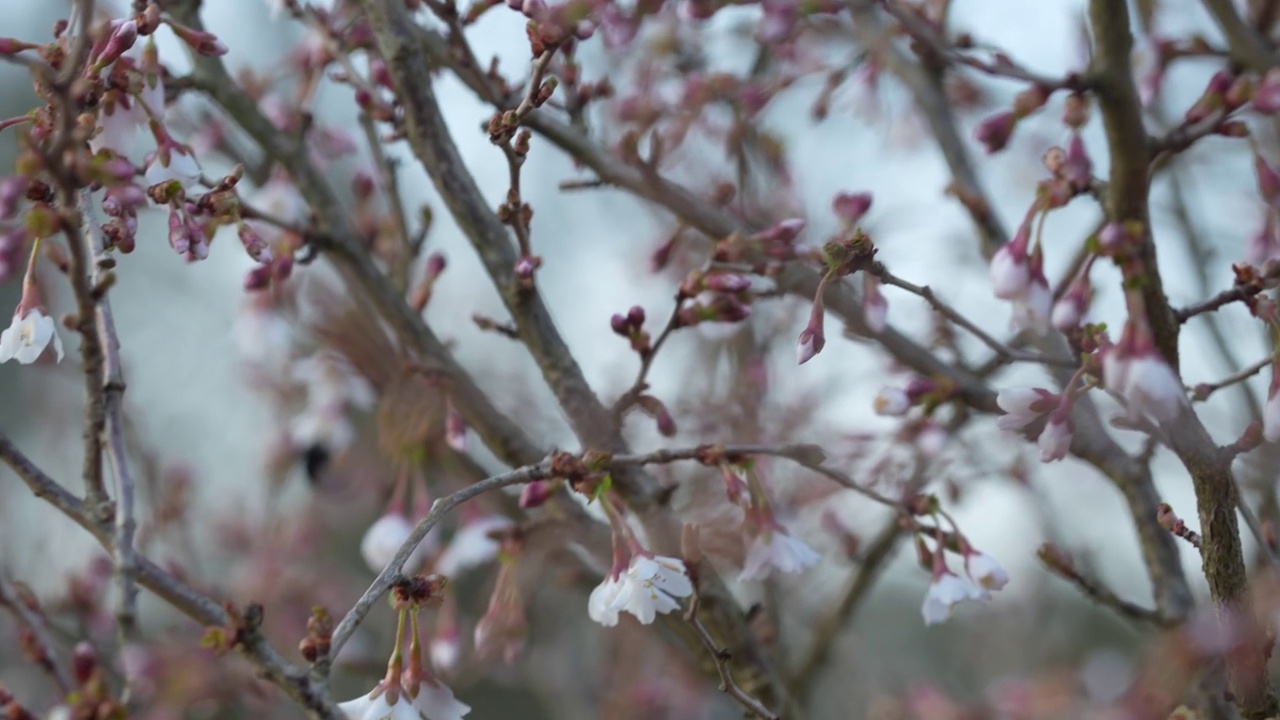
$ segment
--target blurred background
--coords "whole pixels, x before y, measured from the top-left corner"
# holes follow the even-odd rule
[[[339,464],[318,484],[279,454],[288,419],[245,369],[262,332],[241,283],[252,263],[229,230],[218,237],[206,262],[188,265],[167,246],[163,212],[142,218],[137,251],[122,259],[112,296],[128,385],[126,403],[147,506],[155,510],[181,494],[187,520],[156,531],[148,553],[161,564],[173,563],[220,599],[262,602],[288,656],[314,603],[341,614],[374,577],[359,559],[359,539],[381,511],[388,482],[372,464]],[[1094,470],[1074,460],[1040,466],[1032,445],[1000,435],[991,419],[979,419],[929,452],[928,477],[974,545],[1000,559],[1013,580],[989,605],[961,607],[949,624],[924,628],[919,608],[928,580],[906,542],[812,679],[812,718],[871,717],[878,697],[931,685],[961,698],[981,698],[1028,674],[1062,672],[1102,699],[1123,691],[1147,632],[1091,605],[1037,564],[1034,551],[1045,540],[1058,543],[1103,584],[1138,604],[1150,605],[1150,589],[1126,508],[1116,490]],[[762,124],[779,139],[794,182],[778,201],[809,222],[802,240],[817,244],[839,229],[830,201],[841,190],[874,192],[874,205],[864,224],[894,274],[930,287],[998,338],[1006,334],[1008,307],[993,297],[969,218],[944,192],[950,176],[926,128],[897,82],[850,83],[821,123],[809,111],[823,84],[821,75],[801,78],[766,107]],[[803,367],[795,367],[795,338],[806,320],[807,302],[784,297],[763,303],[741,328],[680,331],[657,359],[650,381],[681,427],[673,444],[743,440],[820,442],[867,483],[921,450],[899,440],[900,420],[872,413],[874,394],[907,378],[882,351],[828,323],[826,350]],[[638,364],[626,342],[609,332],[609,316],[640,304],[655,323],[668,314],[679,273],[642,271],[676,226],[668,215],[613,189],[562,191],[560,182],[585,178],[561,152],[535,138],[524,177],[542,293],[597,394],[609,402],[628,388]],[[452,685],[479,718],[734,717],[736,711],[711,687],[672,670],[690,662],[635,626],[606,630],[586,621],[586,595],[548,577],[525,579],[531,637],[522,657],[509,667],[464,662]],[[1176,307],[1226,288],[1262,215],[1246,143],[1208,137],[1155,184],[1152,207],[1166,289]],[[426,245],[449,259],[425,316],[495,401],[546,447],[577,447],[527,352],[499,334],[476,329],[471,315],[506,317],[493,286],[405,146],[390,149],[404,160],[401,190],[407,206],[431,206],[437,217]],[[817,568],[761,586],[733,585],[743,602],[774,606],[784,655],[798,663],[828,629],[821,621],[843,593],[856,565],[823,518],[831,515],[868,543],[888,518],[879,509],[781,465],[765,468],[794,531],[825,556]],[[63,332],[69,359],[58,365],[0,365],[0,427],[49,474],[79,488],[83,390],[74,335]],[[0,468],[0,567],[29,586],[51,608],[74,608],[76,589],[101,581],[101,550]],[[1088,61],[1083,1],[955,0],[953,20],[1034,71],[1057,76]],[[1067,140],[1058,98],[1020,127],[1009,150],[989,158],[971,141],[978,168],[1006,226],[1015,227],[1031,202],[1044,151]],[[302,30],[258,0],[205,2],[205,24],[230,47],[229,68],[279,68]],[[153,632],[170,635],[175,657],[206,657],[190,667],[195,697],[157,700],[157,718],[241,717],[257,698],[227,699],[213,678],[218,661],[196,648],[200,630],[146,597],[143,618]],[[490,114],[459,82],[442,77],[441,100],[468,165],[496,206],[506,189],[507,165],[481,128]],[[757,8],[721,11],[702,31],[707,66],[732,71],[749,65]],[[521,18],[499,7],[471,30],[479,57],[498,56],[509,79],[526,76],[528,50]],[[1048,277],[1057,279],[1101,215],[1090,201],[1053,212],[1045,228]],[[338,695],[355,694],[379,674],[390,626],[375,614],[349,648]],[[0,679],[34,708],[51,699],[49,683],[13,648],[10,617],[0,614]],[[640,647],[669,658],[635,667],[652,695],[631,688],[647,715],[611,706],[605,659],[626,657]],[[64,3],[11,0],[0,5],[2,34],[44,42]],[[1190,386],[1234,373],[1194,321],[1182,341],[1184,379]],[[1216,64],[1189,60],[1174,67],[1161,102],[1177,120],[1203,89]],[[1251,419],[1237,392],[1220,392],[1198,408],[1216,440],[1230,443]],[[1266,355],[1266,340],[1241,306],[1217,313],[1237,357],[1247,364]],[[1154,459],[1160,494],[1186,519],[1197,516],[1187,473],[1161,449]],[[1161,35],[1184,35],[1194,28],[1216,43],[1216,27],[1195,2],[1167,1],[1156,18]],[[0,62],[0,118],[24,113],[37,104],[24,69]],[[927,339],[934,321],[922,302],[888,287],[890,324]],[[1169,176],[1180,177],[1194,225],[1213,254],[1208,264],[1197,261],[1173,215]],[[318,93],[317,121],[353,129],[356,109],[348,88],[328,84]],[[457,579],[460,624],[483,612],[494,574],[480,568]],[[1099,266],[1092,316],[1118,327],[1123,318],[1118,273]],[[961,114],[963,135],[1022,89],[1016,84],[979,78],[990,108]],[[74,308],[61,277],[50,272],[41,288],[54,317]],[[1040,368],[1014,365],[993,386],[1053,385]],[[594,42],[580,51],[588,78],[620,69]],[[329,170],[335,187],[350,201],[348,178],[369,156],[362,150]],[[666,443],[640,415],[627,426],[637,451]],[[1096,117],[1084,135],[1100,177],[1108,171],[1104,141]],[[183,49],[166,32],[159,56],[176,76],[189,70]],[[767,371],[767,393],[743,384],[745,352]],[[16,135],[0,132],[0,175],[12,168]],[[186,97],[174,113],[191,128],[206,105]],[[96,632],[66,617],[57,629],[68,640]],[[0,285],[0,309],[17,304],[20,279]],[[1198,558],[1184,546],[1185,568],[1203,597]],[[686,468],[657,472],[672,483],[696,476]],[[692,516],[702,512],[697,490],[681,495]],[[1263,148],[1271,148],[1272,128],[1253,124]],[[957,342],[980,357],[979,345],[963,335]],[[1265,376],[1246,385],[1264,399]],[[1140,436],[1118,432],[1127,447],[1138,448]],[[325,277],[323,262],[296,271]],[[210,160],[206,176],[231,167]],[[706,177],[733,172],[708,166]]]

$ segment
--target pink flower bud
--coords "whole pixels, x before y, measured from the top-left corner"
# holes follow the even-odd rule
[[[198,54],[213,57],[219,57],[228,53],[228,48],[214,34],[187,27],[170,19],[166,19],[174,33]]]
[[[642,327],[645,321],[646,317],[643,307],[636,305],[629,309],[625,320],[633,327],[638,329]]]
[[[1072,184],[1075,189],[1081,191],[1086,190],[1092,182],[1092,163],[1086,151],[1079,133],[1073,133],[1069,143],[1063,168],[1063,177]]]
[[[519,258],[515,266],[515,273],[518,278],[526,280],[531,278],[536,270],[541,264],[541,258],[536,256],[524,256]]]
[[[1280,207],[1280,174],[1259,154],[1255,150],[1254,159],[1254,168],[1259,190],[1264,200],[1273,207]]]
[[[706,289],[724,293],[736,293],[744,291],[751,287],[751,280],[745,276],[729,273],[714,273],[703,276],[703,284]]]
[[[16,216],[19,203],[24,196],[29,183],[27,177],[15,175],[6,177],[0,181],[0,220],[11,220]]]
[[[806,327],[802,332],[799,337],[797,348],[797,361],[798,365],[803,365],[819,353],[825,345],[825,340],[820,327],[816,332],[812,329]]]
[[[1013,111],[1016,117],[1022,118],[1027,116],[1044,106],[1048,99],[1050,93],[1044,88],[1038,85],[1034,85],[1015,96]]]
[[[993,154],[1005,148],[1011,138],[1018,119],[1012,112],[1002,112],[987,118],[980,123],[975,130],[975,139],[985,147],[987,154]]]
[[[611,329],[616,334],[625,337],[629,337],[630,333],[630,325],[627,320],[623,315],[615,313],[611,318]]]
[[[467,427],[463,418],[451,401],[447,403],[446,420],[446,442],[455,452],[465,453],[467,445]]]
[[[795,239],[805,227],[806,223],[803,219],[791,218],[779,222],[760,233],[755,238],[765,243],[789,243]]]
[[[519,500],[519,507],[527,509],[538,507],[545,503],[551,497],[552,485],[548,481],[540,480],[536,480],[525,485],[522,490]]]
[[[992,258],[989,270],[989,276],[997,298],[1011,300],[1021,297],[1025,294],[1031,283],[1031,270],[1025,250],[1015,241],[1001,247]]]
[[[1264,76],[1254,91],[1252,101],[1254,109],[1261,113],[1270,114],[1280,111],[1280,68],[1271,68]]]
[[[118,59],[133,46],[137,39],[138,35],[137,23],[133,20],[126,20],[114,25],[114,29],[97,60],[97,67],[104,67],[114,62]]]
[[[1068,453],[1073,434],[1073,424],[1070,418],[1070,403],[1064,400],[1061,406],[1051,414],[1047,423],[1038,440],[1041,462],[1047,463],[1062,460]]]
[[[872,205],[873,197],[871,193],[855,193],[839,192],[834,198],[832,203],[833,211],[842,222],[850,226],[856,225],[863,215],[867,213]]]

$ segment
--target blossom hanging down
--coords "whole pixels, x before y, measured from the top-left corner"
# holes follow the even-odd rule
[[[971,580],[944,569],[935,575],[926,594],[922,609],[922,614],[925,624],[930,626],[942,623],[950,619],[954,606],[967,600],[983,601],[989,599],[989,594]]]
[[[821,556],[808,545],[781,526],[777,526],[753,537],[749,546],[744,567],[739,576],[740,581],[765,579],[774,571],[789,574],[795,574],[815,565],[821,560]]]
[[[9,327],[0,332],[0,363],[16,360],[23,364],[35,363],[51,346],[58,362],[64,357],[62,342],[53,319],[45,314],[40,302],[35,276],[35,265],[39,250],[39,242],[32,250],[23,285],[23,293]]]
[[[1102,351],[1103,378],[1107,389],[1125,404],[1131,419],[1147,418],[1157,423],[1168,422],[1177,417],[1189,404],[1181,379],[1155,348],[1150,329],[1143,320],[1131,320],[1126,325],[1118,342]]]
[[[937,625],[949,619],[955,606],[966,601],[988,602],[991,598],[991,593],[1002,590],[1009,582],[1008,574],[995,558],[972,548],[965,538],[957,534],[945,545],[940,537],[936,549],[928,550],[923,540],[917,540],[917,548],[922,556],[922,562],[932,566],[932,581],[923,601],[921,612],[926,625]],[[948,547],[964,556],[964,576],[960,575],[950,569],[945,558]]]
[[[1012,329],[1030,331],[1038,335],[1045,335],[1049,330],[1054,298],[1043,271],[1043,255],[1039,247],[1031,248],[1031,224],[1035,213],[1029,213],[1012,241],[1000,248],[992,258],[989,269],[990,278],[997,298],[1011,301],[1013,305],[1011,323]]]
[[[693,586],[687,575],[685,565],[680,559],[644,553],[634,556],[623,571],[614,570],[592,593],[589,599],[588,608],[591,619],[609,628],[617,624],[620,612],[627,612],[633,615],[643,624],[651,624],[658,614],[664,614],[679,609],[676,599],[691,596],[693,592]]]

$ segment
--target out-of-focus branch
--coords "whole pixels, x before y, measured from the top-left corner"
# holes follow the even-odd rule
[[[67,695],[73,690],[74,684],[71,676],[66,667],[59,660],[57,649],[44,619],[37,611],[30,607],[17,587],[4,573],[0,573],[0,606],[7,608],[21,626],[29,633],[36,650],[39,654],[38,662],[54,681],[62,695]]]
[[[885,270],[877,274],[885,284],[900,288],[923,299],[942,316],[971,333],[1003,359],[1012,362],[1017,361],[1059,366],[1074,369],[1080,365],[1077,361],[1064,357],[1050,357],[1040,353],[1009,347],[984,331],[949,304],[937,297],[929,286],[920,286],[900,278]]]
[[[261,676],[279,687],[292,699],[304,707],[313,720],[341,720],[345,717],[329,699],[327,687],[323,681],[288,663],[265,639],[259,628],[246,628],[234,647],[259,670]],[[42,471],[16,447],[4,433],[0,431],[0,461],[9,466],[35,496],[47,502],[92,535],[103,548],[111,548],[115,530],[111,519],[100,519],[94,516],[93,507],[73,495],[55,480]],[[137,556],[137,582],[177,609],[205,627],[229,625],[233,620],[223,607],[166,572],[145,557]]]
[[[848,0],[854,21],[854,30],[861,43],[895,76],[911,91],[920,112],[928,124],[953,176],[953,191],[970,213],[981,235],[981,246],[985,256],[990,257],[1009,237],[992,209],[957,127],[951,104],[946,95],[942,74],[940,70],[931,70],[913,62],[894,44],[892,35],[876,9],[875,0]]]
[[[1256,32],[1237,11],[1233,0],[1202,0],[1202,3],[1217,23],[1226,38],[1232,60],[1259,72],[1264,72],[1280,62],[1273,48],[1269,46],[1265,38]]]
[[[969,67],[989,75],[1028,82],[1047,90],[1067,89],[1081,92],[1089,88],[1089,79],[1077,73],[1058,78],[1037,74],[1001,55],[992,63],[957,50],[932,27],[921,19],[916,12],[893,0],[882,0],[881,5],[885,11],[897,20],[911,37],[922,43],[944,63]]]
[[[1128,619],[1161,627],[1169,626],[1172,621],[1161,616],[1159,612],[1138,605],[1121,598],[1098,581],[1083,576],[1074,566],[1070,559],[1056,548],[1046,545],[1039,550],[1038,556],[1044,566],[1053,574],[1069,582],[1088,598]]]
[[[1252,364],[1216,382],[1198,384],[1192,388],[1194,399],[1199,400],[1207,399],[1211,394],[1221,389],[1241,383],[1257,374],[1262,370],[1273,363],[1273,358],[1267,357]],[[1246,392],[1252,397],[1253,393],[1246,388]]]
[[[359,240],[348,216],[321,173],[310,162],[303,139],[277,129],[262,113],[254,102],[237,84],[219,58],[192,54],[194,86],[218,104],[267,154],[288,171],[309,206],[318,213],[323,232],[308,237],[330,256],[348,284],[357,288],[395,332],[402,347],[429,360],[447,380],[449,396],[470,427],[501,460],[514,466],[537,462],[544,454],[518,425],[497,409],[453,358],[445,346],[396,291]],[[203,29],[195,0],[183,0],[166,5],[180,21],[192,28]]]
[[[841,596],[838,604],[825,617],[818,621],[813,632],[813,643],[790,676],[792,695],[804,699],[816,681],[831,652],[835,642],[841,635],[841,630],[848,626],[857,609],[868,596],[871,589],[882,573],[904,533],[904,528],[898,517],[894,517],[880,530],[862,558],[862,562],[849,587]]]

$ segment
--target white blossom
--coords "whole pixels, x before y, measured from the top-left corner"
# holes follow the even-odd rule
[[[450,688],[439,682],[424,681],[419,683],[415,696],[412,700],[412,707],[427,720],[460,720],[470,712],[471,708],[455,698]]]
[[[985,600],[990,597],[981,587],[968,578],[963,578],[950,572],[943,572],[934,578],[926,594],[922,608],[922,615],[926,625],[935,625],[949,620],[954,605],[967,600]]]
[[[388,702],[388,695],[385,691],[374,697],[368,695],[338,704],[338,709],[344,713],[349,720],[422,720],[418,711],[403,694],[398,694],[394,703]]]
[[[899,388],[883,388],[876,396],[873,402],[873,406],[876,414],[884,416],[900,416],[906,414],[911,406],[911,401],[906,392]]]
[[[511,521],[503,517],[492,516],[462,524],[436,562],[435,571],[450,577],[467,569],[489,562],[497,556],[500,544],[488,536],[491,532],[504,529],[511,526]]]
[[[983,589],[991,591],[1000,591],[1007,585],[1009,579],[1007,572],[993,556],[982,552],[974,552],[966,557],[965,566],[970,579]]]
[[[749,546],[744,567],[739,576],[739,581],[760,580],[766,578],[774,571],[790,574],[798,573],[816,564],[821,560],[821,556],[808,545],[798,538],[779,528],[774,530],[756,535]]]
[[[1020,431],[1050,412],[1059,401],[1059,396],[1041,388],[1029,387],[1017,387],[1001,390],[997,395],[996,402],[998,407],[1006,413],[997,419],[997,424],[1002,430],[1010,432]]]
[[[588,607],[588,613],[590,618],[604,626],[611,627],[617,624],[619,612],[615,605],[615,601],[622,589],[622,582],[621,577],[606,576],[604,581],[593,590],[589,598]]]
[[[388,513],[376,520],[368,529],[362,539],[360,548],[362,557],[373,572],[379,573],[389,565],[402,545],[407,541],[415,526],[404,516],[398,513]],[[407,572],[417,569],[431,550],[430,536],[419,543],[404,565]]]
[[[9,327],[0,333],[0,363],[16,360],[23,364],[35,363],[52,343],[58,362],[64,357],[62,342],[53,320],[38,309],[31,309],[23,315],[15,315]]]
[[[1021,297],[1026,291],[1031,282],[1031,269],[1024,249],[1015,255],[1015,242],[1001,247],[992,258],[989,268],[989,275],[997,298],[1011,300]]]
[[[1020,331],[1029,331],[1039,336],[1047,334],[1051,326],[1051,317],[1053,302],[1052,292],[1043,278],[1035,278],[1022,295],[1012,299],[1013,312],[1010,323],[1013,330]]]
[[[1041,462],[1051,462],[1064,459],[1068,451],[1073,435],[1073,430],[1069,419],[1065,418],[1061,421],[1056,421],[1056,412],[1042,431],[1038,439],[1038,444]]]

